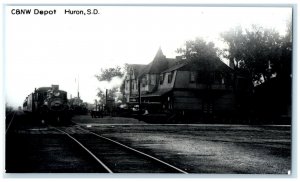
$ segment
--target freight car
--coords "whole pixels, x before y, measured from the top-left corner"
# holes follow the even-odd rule
[[[57,85],[53,85],[50,87],[41,87],[37,89],[35,89],[33,93],[29,94],[26,98],[23,104],[23,111],[26,113],[30,114],[35,118],[43,122],[48,121],[50,121],[58,123],[65,123],[70,121],[71,115],[69,110],[69,106],[67,98],[67,92],[62,90],[59,90],[59,86]]]

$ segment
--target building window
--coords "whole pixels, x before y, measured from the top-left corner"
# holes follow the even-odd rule
[[[172,73],[168,74],[168,83],[171,83],[172,79],[172,74],[170,74]]]
[[[146,83],[146,78],[144,78],[146,77],[142,78],[142,87],[145,87]]]
[[[151,85],[155,85],[156,83],[156,75],[150,75],[150,83]]]
[[[134,80],[132,80],[131,83],[131,88],[133,91],[134,87]]]
[[[171,83],[172,82],[173,74],[174,76],[174,71],[173,71],[169,74],[168,75],[168,83]]]
[[[190,83],[195,83],[196,77],[196,72],[190,72]]]
[[[160,76],[160,82],[159,80],[160,85],[163,84],[164,76],[162,73]]]
[[[222,73],[218,71],[217,70],[214,74],[214,82],[218,84],[224,84],[224,81]]]
[[[156,78],[155,75],[149,75],[149,84],[151,85],[155,85],[156,84],[155,81]]]

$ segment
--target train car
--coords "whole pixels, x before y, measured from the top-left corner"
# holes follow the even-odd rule
[[[53,85],[50,87],[41,87],[37,89],[35,89],[33,93],[29,94],[26,98],[23,104],[23,111],[26,113],[32,114],[35,118],[37,118],[42,121],[54,121],[60,123],[67,122],[70,120],[69,103],[68,105],[67,93],[66,91],[60,90],[58,85]]]

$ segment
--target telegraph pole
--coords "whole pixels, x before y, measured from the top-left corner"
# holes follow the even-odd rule
[[[140,81],[138,78],[138,98],[139,108],[141,108],[141,90],[140,85]]]
[[[130,98],[132,94],[132,75],[130,75],[134,72],[130,69],[129,74],[129,101],[130,103]]]
[[[105,104],[107,107],[108,95],[108,89],[106,89],[106,95],[105,96],[106,100]]]
[[[79,73],[78,75],[78,86],[77,90],[78,94],[78,100],[80,98],[79,91]]]

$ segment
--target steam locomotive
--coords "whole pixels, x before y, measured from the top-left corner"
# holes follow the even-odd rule
[[[23,104],[23,111],[30,114],[36,118],[43,122],[48,121],[53,121],[57,123],[66,123],[70,121],[70,117],[69,106],[67,96],[67,92],[62,90],[59,90],[59,86],[57,85],[53,85],[50,87],[41,87],[37,89],[35,89],[33,93],[29,94],[26,98]]]

